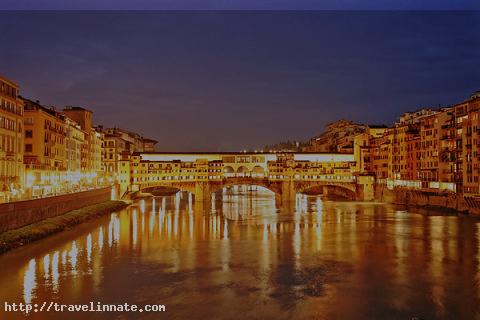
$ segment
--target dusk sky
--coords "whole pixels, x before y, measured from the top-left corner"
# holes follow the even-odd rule
[[[480,9],[480,1],[476,0],[1,0],[0,9],[33,9],[37,10],[48,9],[70,9],[75,10],[82,9],[135,10],[182,10],[186,9],[197,10],[217,10],[221,9],[228,10],[339,10],[452,10],[469,10]]]
[[[428,11],[416,12],[276,11],[227,12],[223,11],[179,12],[4,12],[0,14],[0,74],[19,83],[22,96],[61,108],[65,105],[83,106],[94,111],[94,122],[108,127],[119,126],[159,140],[158,151],[226,151],[261,147],[267,144],[289,139],[305,140],[320,133],[326,123],[343,117],[367,124],[390,124],[403,112],[426,106],[436,107],[462,101],[480,88],[480,12]],[[2,2],[0,8],[56,8],[67,1],[19,1]],[[455,5],[461,8],[475,8],[480,1],[457,1]],[[429,9],[429,2],[404,1],[415,9]],[[449,9],[449,1],[438,1],[436,9]],[[296,5],[315,6],[322,2],[300,1]],[[282,6],[293,2],[279,1],[267,1]],[[160,2],[175,8],[173,0]],[[360,1],[343,1],[352,5],[359,5]],[[370,1],[370,5],[393,2]],[[425,7],[415,8],[414,3],[422,3]],[[138,3],[157,4],[146,0]],[[122,8],[122,1],[114,1]],[[241,1],[228,1],[232,5]],[[94,2],[86,0],[83,5]]]

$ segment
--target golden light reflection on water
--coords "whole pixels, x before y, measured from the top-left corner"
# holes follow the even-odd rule
[[[23,299],[25,303],[32,303],[32,299],[34,296],[34,291],[36,287],[36,263],[35,259],[31,259],[28,263],[26,270],[24,272],[23,293]]]
[[[99,295],[130,290],[132,276],[144,273],[152,281],[165,272],[172,274],[218,268],[210,274],[196,277],[182,285],[195,287],[222,282],[229,288],[247,281],[253,289],[246,297],[261,297],[265,304],[287,297],[294,300],[309,291],[302,291],[305,286],[319,285],[314,291],[322,294],[304,297],[303,313],[309,315],[318,311],[353,316],[349,312],[369,313],[358,300],[373,286],[377,289],[364,298],[377,305],[385,301],[385,312],[398,312],[415,308],[432,317],[448,317],[451,313],[452,300],[461,299],[452,295],[450,287],[462,284],[469,277],[459,272],[458,260],[462,258],[463,241],[470,241],[475,259],[473,269],[459,269],[463,272],[472,272],[471,278],[480,279],[480,231],[478,225],[450,216],[424,216],[397,210],[381,204],[325,201],[318,197],[297,195],[295,203],[283,206],[275,202],[275,196],[266,190],[244,186],[225,189],[206,203],[196,204],[190,193],[141,200],[127,209],[94,222],[88,227],[73,230],[57,236],[58,241],[48,241],[34,250],[3,257],[2,265],[12,265],[19,278],[0,279],[5,285],[1,292],[5,298],[19,296],[26,303],[53,299],[76,300]],[[348,308],[322,303],[321,296],[348,302]],[[124,278],[115,278],[113,291],[107,283],[111,274],[117,274],[121,271]],[[475,285],[474,296],[467,299],[480,299],[480,289]],[[195,290],[183,297],[196,302]],[[228,289],[232,291],[226,296],[239,298],[234,289]],[[308,304],[309,299],[321,299],[312,305]],[[224,298],[211,294],[216,299]],[[170,299],[168,294],[161,299]],[[22,279],[20,284],[14,279]]]
[[[59,252],[57,251],[55,251],[52,257],[52,290],[54,294],[58,293],[59,285],[59,275],[60,277],[59,268]]]

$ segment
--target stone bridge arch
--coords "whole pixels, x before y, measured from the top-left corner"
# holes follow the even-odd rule
[[[322,190],[322,194],[327,195],[334,195],[343,197],[349,199],[353,200],[357,199],[357,188],[356,184],[352,183],[332,182],[328,181],[322,182],[310,182],[296,182],[294,186],[294,191],[297,193],[308,193],[309,190]]]
[[[226,177],[231,177],[235,176],[236,171],[235,170],[232,166],[228,165],[226,165],[225,167],[224,165],[223,171],[223,175]]]
[[[254,166],[251,173],[252,177],[257,178],[264,178],[266,176],[266,172],[264,168],[261,166],[258,165]]]
[[[195,183],[193,182],[173,182],[169,183],[164,183],[152,184],[145,186],[139,190],[142,192],[150,193],[157,189],[164,188],[175,188],[179,190],[180,191],[186,191],[194,193],[195,191]]]
[[[280,196],[282,192],[281,184],[272,182],[267,179],[248,177],[237,177],[233,178],[224,179],[221,183],[212,184],[211,192],[214,193],[219,192],[225,187],[229,187],[237,185],[243,185],[258,186],[263,187],[273,192],[275,195]]]
[[[241,177],[245,177],[250,176],[250,171],[247,166],[242,166],[244,165],[240,166],[239,166],[236,172],[236,176]]]
[[[373,200],[373,179],[370,177],[359,177],[360,179],[356,181],[316,181],[274,180],[264,177],[253,176],[249,174],[248,176],[239,176],[235,173],[229,177],[225,177],[221,180],[187,181],[170,181],[172,182],[163,181],[156,183],[147,183],[139,186],[139,191],[148,192],[156,188],[161,187],[179,188],[179,190],[188,191],[194,194],[196,200],[205,201],[210,199],[212,193],[220,191],[222,188],[235,185],[254,185],[263,187],[270,190],[275,193],[276,197],[282,201],[294,201],[296,193],[302,193],[311,188],[322,188],[323,193],[340,196],[354,200]]]

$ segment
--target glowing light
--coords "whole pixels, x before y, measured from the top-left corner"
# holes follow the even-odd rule
[[[119,217],[115,214],[113,216],[113,233],[114,241],[117,243],[119,243],[120,239],[120,221]]]
[[[193,212],[193,204],[192,206],[193,199],[192,194],[190,191],[188,194],[188,208],[189,214],[192,214]]]
[[[92,248],[92,235],[93,234],[89,233],[86,240],[87,244],[86,243],[87,259],[88,264],[92,263],[91,262]]]
[[[295,223],[295,228],[293,240],[293,247],[295,255],[295,265],[297,269],[300,267],[299,255],[300,253],[301,244],[300,225],[299,223]]]
[[[178,214],[180,207],[180,196],[181,192],[177,192],[175,195],[175,214]]]
[[[151,235],[153,232],[154,227],[155,223],[155,213],[153,210],[150,214],[149,221],[149,231]]]
[[[189,215],[189,231],[190,239],[193,239],[194,227],[194,222],[193,215],[191,212]]]
[[[174,227],[173,231],[174,233],[174,237],[177,237],[178,233],[179,219],[179,215],[177,211],[175,212],[174,223]]]
[[[112,234],[113,230],[112,231],[113,227],[113,222],[111,219],[108,226],[108,246],[111,247],[113,243],[113,238]]]
[[[35,259],[31,259],[28,264],[27,268],[24,275],[24,285],[23,283],[24,290],[23,295],[25,304],[29,304],[31,303],[33,298],[34,298],[34,291],[36,287],[36,273],[35,275],[36,264]]]
[[[268,223],[267,219],[264,219],[263,222],[263,241],[267,241],[268,239]]]
[[[133,247],[135,247],[137,243],[138,232],[137,228],[137,212],[134,208],[132,215],[132,243]]]
[[[50,255],[48,254],[46,255],[45,255],[43,259],[44,277],[47,281],[49,278],[50,260]]]
[[[61,261],[63,269],[64,267],[65,269],[65,267],[67,263],[67,253],[66,251],[62,251]]]
[[[103,249],[104,241],[104,234],[103,227],[100,227],[99,232],[98,242],[99,250],[101,251]]]
[[[224,219],[224,224],[223,237],[224,239],[228,239],[229,232],[228,229],[228,224],[226,219]]]
[[[53,290],[55,293],[58,292],[59,280],[59,269],[58,271],[59,265],[59,251],[55,251],[52,257],[52,286]]]
[[[71,249],[68,254],[70,259],[69,259],[71,267],[71,271],[74,276],[77,272],[76,268],[77,266],[78,249],[76,243],[76,241],[72,241],[72,244]]]

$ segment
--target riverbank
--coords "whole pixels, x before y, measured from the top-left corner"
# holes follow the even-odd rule
[[[473,196],[467,196],[459,195],[453,192],[433,190],[416,190],[400,187],[395,187],[390,190],[384,185],[375,185],[375,199],[379,201],[401,205],[408,207],[413,207],[417,208],[441,210],[446,212],[469,215],[480,216],[480,198]]]
[[[0,234],[0,254],[4,253],[10,250],[49,236],[84,222],[95,218],[127,207],[130,203],[123,201],[118,201],[111,200],[88,206],[65,213],[65,214],[46,219],[20,228],[6,231]]]

